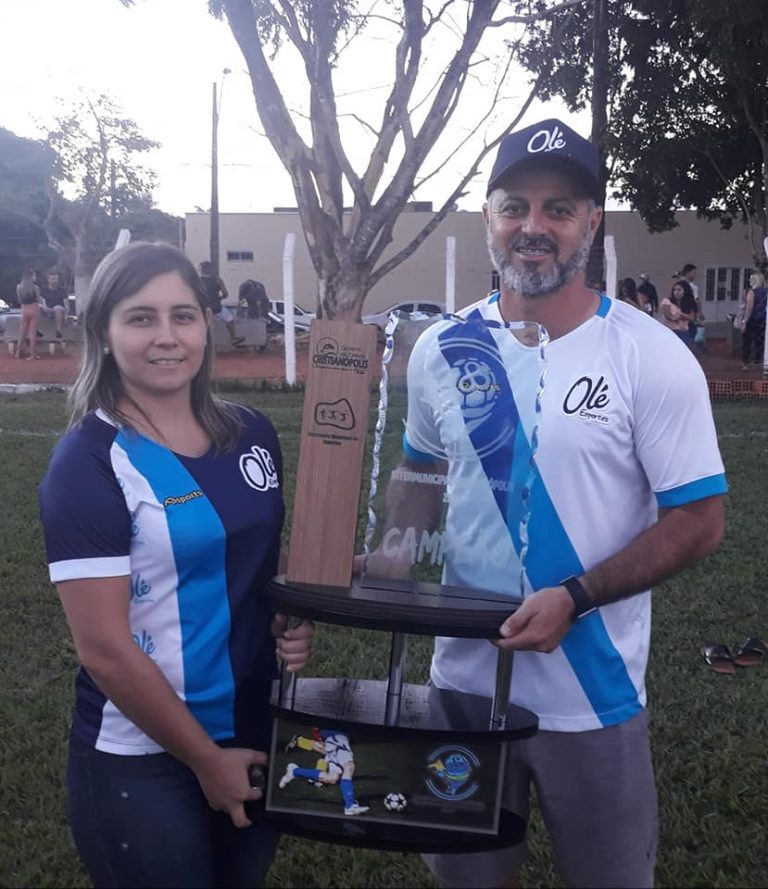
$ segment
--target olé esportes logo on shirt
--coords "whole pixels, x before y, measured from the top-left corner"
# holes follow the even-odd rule
[[[603,375],[583,375],[572,384],[564,398],[562,406],[563,411],[566,415],[578,417],[582,420],[607,426],[610,422],[607,410],[611,400],[610,386]]]
[[[263,492],[271,488],[279,488],[278,476],[272,456],[266,448],[255,445],[248,452],[242,455],[239,460],[239,466],[246,483],[255,490]]]

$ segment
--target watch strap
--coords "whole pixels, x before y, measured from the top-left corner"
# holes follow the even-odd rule
[[[589,597],[584,587],[579,579],[575,575],[561,581],[561,585],[565,587],[572,599],[574,604],[574,613],[572,618],[574,622],[597,610],[597,606]]]

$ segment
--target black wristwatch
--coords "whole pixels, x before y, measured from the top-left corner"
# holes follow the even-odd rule
[[[597,606],[593,602],[588,596],[584,587],[577,577],[572,576],[560,582],[565,587],[573,601],[575,608],[572,620],[577,621],[597,610]]]

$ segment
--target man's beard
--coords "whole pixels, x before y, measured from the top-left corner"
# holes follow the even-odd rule
[[[536,262],[525,263],[522,270],[515,269],[510,258],[512,253],[521,248],[550,250],[555,255],[558,248],[553,241],[545,236],[534,237],[518,236],[510,245],[506,253],[495,246],[490,232],[488,230],[487,241],[490,258],[500,277],[504,289],[526,298],[535,298],[549,295],[559,290],[576,277],[587,266],[592,240],[591,234],[587,232],[579,248],[567,259],[563,262],[554,261],[551,270],[545,274],[541,272]]]

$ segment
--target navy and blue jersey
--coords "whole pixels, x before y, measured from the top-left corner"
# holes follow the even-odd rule
[[[59,441],[39,490],[42,520],[51,582],[126,576],[130,583],[129,622],[134,641],[160,667],[171,686],[214,740],[238,739],[246,744],[263,730],[265,689],[276,673],[274,643],[270,631],[271,614],[262,596],[263,585],[276,572],[284,514],[281,453],[275,429],[262,414],[238,407],[243,427],[236,447],[227,453],[212,448],[201,457],[184,457],[132,430],[117,427],[101,411],[90,415]],[[73,734],[100,750],[127,755],[157,752],[162,748],[115,708],[82,667],[77,676]]]

